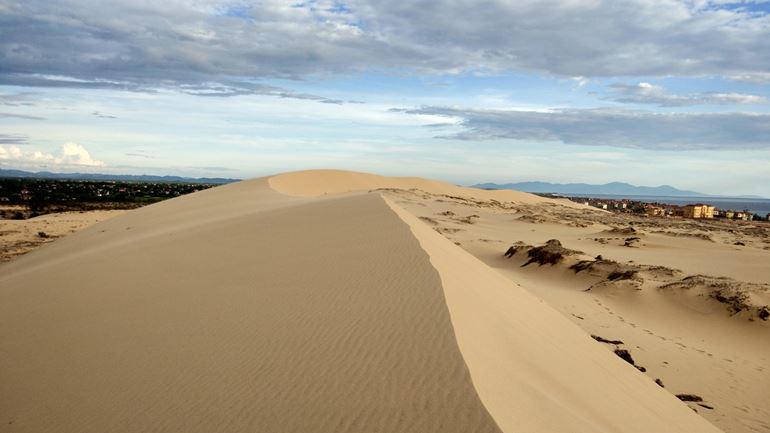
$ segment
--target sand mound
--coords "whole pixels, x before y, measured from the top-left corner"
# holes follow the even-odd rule
[[[628,226],[624,227],[614,227],[611,229],[605,230],[604,233],[612,234],[627,235],[638,235],[639,232],[632,226]]]
[[[543,246],[535,247],[520,242],[508,248],[503,256],[510,258],[517,254],[525,252],[530,259],[520,266],[525,267],[533,263],[536,263],[541,266],[546,264],[553,265],[561,263],[566,257],[576,255],[582,254],[582,252],[564,248],[558,239],[552,239],[547,241]]]
[[[432,227],[374,193],[308,198],[289,197],[271,190],[276,178],[254,180],[215,188],[136,210],[93,226],[0,267],[0,432],[200,432],[223,431],[294,432],[615,432],[714,432],[719,431],[638,371],[602,347],[564,317],[445,239]],[[312,196],[321,191],[342,193],[348,175],[307,174],[279,176],[277,183],[297,196]],[[354,174],[351,180],[357,189],[378,177]],[[403,179],[391,181],[405,187]]]
[[[732,315],[744,316],[752,320],[756,318],[766,321],[770,316],[770,285],[741,282],[725,277],[716,277],[701,275],[693,275],[661,286],[660,290],[667,291],[675,290],[688,292],[692,296],[704,298],[719,303]]]
[[[494,200],[502,202],[513,202],[526,204],[543,203],[556,203],[570,207],[581,207],[571,201],[549,199],[532,194],[509,190],[485,190],[458,186],[443,182],[434,181],[416,177],[388,177],[365,173],[337,170],[308,170],[281,174],[270,178],[269,183],[272,188],[284,194],[303,197],[309,197],[357,191],[365,191],[383,189],[418,190],[432,194],[436,194],[463,199],[484,200]]]

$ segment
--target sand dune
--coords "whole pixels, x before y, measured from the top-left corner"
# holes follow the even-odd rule
[[[386,188],[415,189],[440,196],[438,200],[461,200],[469,206],[483,199],[537,204],[551,201],[524,193],[479,191],[411,178],[392,179],[333,170],[295,173],[223,186],[135,210],[83,230],[0,267],[0,432],[258,431],[263,432],[556,432],[715,432],[719,430],[645,376],[590,338],[584,331],[542,301],[452,243],[399,204],[397,199],[366,191]]]

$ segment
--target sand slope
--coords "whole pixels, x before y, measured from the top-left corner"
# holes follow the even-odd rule
[[[558,432],[705,432],[719,431],[641,374],[590,340],[579,328],[436,233],[379,194],[354,193],[315,198],[309,196],[344,192],[347,174],[312,172],[254,180],[207,190],[126,213],[72,235],[0,267],[0,432],[191,432],[238,431],[281,432]],[[350,189],[389,188],[375,177],[352,175],[362,180]],[[434,186],[402,178],[397,183],[414,189]],[[511,193],[521,200],[541,200],[525,194]]]
[[[30,254],[2,271],[0,301],[2,356],[0,363],[2,431],[61,432],[171,431],[358,432],[498,431],[474,390],[454,337],[438,276],[410,232],[376,194],[278,205],[265,211],[255,201],[250,212],[219,202],[229,219],[210,221],[186,214],[184,199],[158,209],[133,212],[100,227],[109,239],[95,248],[90,242],[99,230],[63,240],[58,249],[76,254],[53,261],[49,250]],[[141,228],[146,219],[161,211],[178,215],[168,222],[156,215],[157,226]],[[238,188],[264,188],[263,182],[255,182],[219,192],[239,194]],[[192,198],[202,205],[217,194]]]

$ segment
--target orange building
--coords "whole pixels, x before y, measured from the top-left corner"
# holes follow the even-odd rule
[[[683,216],[686,218],[693,218],[697,219],[704,218],[714,218],[714,213],[715,207],[710,205],[704,204],[693,204],[687,205],[683,207]]]

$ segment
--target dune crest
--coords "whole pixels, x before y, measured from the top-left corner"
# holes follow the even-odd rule
[[[428,193],[448,196],[488,200],[508,201],[529,204],[536,203],[557,202],[557,201],[532,194],[510,190],[485,190],[458,186],[443,182],[416,177],[392,177],[358,172],[339,170],[306,170],[275,175],[269,178],[270,187],[281,193],[294,196],[309,197],[350,192],[383,189],[420,190]],[[558,203],[568,206],[579,206],[571,202],[558,200]]]

